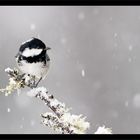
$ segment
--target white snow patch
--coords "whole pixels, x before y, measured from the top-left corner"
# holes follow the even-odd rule
[[[40,87],[38,88],[34,88],[27,92],[27,95],[31,97],[37,96],[36,95],[36,94],[41,93],[41,96],[47,97],[46,96],[47,89],[44,87]]]
[[[102,126],[101,128],[100,126],[94,134],[112,134],[112,132],[111,128],[105,128],[105,126]]]
[[[84,76],[85,78],[85,72],[84,68],[81,72],[83,78]]]

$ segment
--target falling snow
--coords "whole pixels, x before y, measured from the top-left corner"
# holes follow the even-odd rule
[[[93,11],[94,16],[95,15],[98,15],[99,13],[99,11],[96,7]]]
[[[131,45],[130,44],[128,48],[130,52],[131,51],[133,50],[133,46]]]
[[[140,93],[139,93],[135,94],[135,96],[133,98],[133,104],[135,108],[140,108]]]
[[[24,128],[23,127],[23,125],[20,125],[20,129]]]
[[[7,111],[8,113],[12,111],[11,110],[10,108],[7,108]]]
[[[35,30],[36,27],[35,24],[31,24],[30,27],[31,30]]]
[[[109,21],[112,21],[114,19],[111,17],[110,16]]]
[[[52,53],[54,53],[50,58],[55,60],[55,55],[58,60],[63,59],[51,67],[58,66],[67,64],[71,69],[75,66],[78,73],[74,78],[79,77],[84,80],[87,78],[87,83],[85,82],[89,96],[84,101],[87,105],[87,115],[94,120],[94,112],[96,108],[95,104],[102,104],[102,100],[96,102],[96,98],[92,105],[88,107],[89,98],[95,95],[94,91],[98,91],[98,99],[102,98],[107,101],[111,100],[115,98],[114,106],[111,105],[112,111],[116,105],[120,106],[117,101],[121,99],[124,108],[129,110],[131,112],[136,111],[137,115],[133,115],[132,122],[128,122],[125,118],[123,124],[127,124],[126,133],[130,132],[132,130],[131,125],[136,122],[139,116],[138,111],[134,109],[140,109],[140,93],[132,93],[128,100],[127,98],[131,91],[135,91],[139,90],[140,82],[139,69],[140,65],[139,48],[139,24],[138,20],[140,20],[139,12],[139,8],[131,7],[131,9],[127,8],[107,7],[108,8],[95,6],[90,8],[82,7],[76,10],[70,11],[66,7],[66,12],[60,16],[61,18],[57,17],[64,10],[62,6],[60,11],[56,12],[55,9],[51,10],[40,9],[35,11],[29,10],[32,14],[27,11],[23,14],[25,22],[27,21],[27,27],[21,26],[20,31],[21,35],[20,39],[23,40],[33,35],[36,37],[45,41],[49,40],[52,45]],[[33,126],[40,122],[35,122],[35,120],[30,120],[29,119],[30,114],[34,113],[34,109],[39,110],[39,106],[36,108],[30,99],[26,95],[24,91],[17,90],[12,102],[13,102],[19,110],[25,109],[27,112],[24,117],[19,117],[18,123],[20,120],[22,124],[17,124],[17,129],[21,128],[24,134],[23,127],[27,120],[29,120],[28,126]],[[51,81],[54,89],[49,90],[56,90],[56,95],[65,97],[66,93],[57,94],[57,89],[63,91],[68,90],[64,82],[65,78],[57,82],[58,79],[54,79],[55,83]],[[121,114],[118,110],[114,110],[109,115],[117,122],[125,114]],[[14,108],[10,106],[4,109],[6,114],[11,115],[16,115],[14,113],[16,109],[11,109]],[[123,128],[121,123],[114,123],[116,126],[116,132],[122,133]],[[77,90],[81,84],[81,80],[78,84],[72,87],[73,83],[69,82],[68,84],[73,92],[74,87],[76,86]],[[64,60],[60,52],[65,52],[65,56],[71,59]],[[69,76],[71,77],[66,70],[63,74],[63,77]],[[15,34],[19,35],[18,27],[16,32],[16,29],[14,38],[18,38]],[[57,69],[52,69],[52,74],[59,72]],[[76,93],[84,96],[84,90]],[[101,112],[100,120],[104,118],[104,112]],[[5,44],[2,37],[0,48]],[[15,39],[15,44],[18,49],[18,40]],[[77,65],[71,65],[73,61],[77,61]],[[9,23],[15,26],[14,19]],[[19,16],[18,12],[15,12],[15,18]],[[13,58],[12,53],[7,57]],[[5,21],[4,15],[3,17],[3,25]],[[92,64],[88,60],[94,60]],[[118,95],[114,94],[117,89]],[[1,54],[1,61],[2,59],[4,54]],[[59,52],[54,52],[59,48]],[[76,107],[79,102],[75,102]],[[109,49],[105,50],[107,45]],[[35,31],[40,28],[39,32]],[[45,20],[43,17],[45,12]],[[55,24],[58,26],[50,26]],[[93,107],[92,111],[89,107]],[[46,83],[45,80],[42,84]],[[1,36],[5,38],[5,35]],[[78,55],[74,56],[74,53]],[[51,72],[50,74],[50,80],[51,78]],[[55,75],[54,78],[58,78]],[[109,88],[109,91],[105,91]],[[10,28],[14,26],[9,26]],[[9,42],[13,44],[10,40]],[[5,104],[9,102],[4,102]]]
[[[128,62],[132,62],[132,58],[130,58],[129,57]]]
[[[114,33],[114,34],[115,39],[118,35],[117,33]]]
[[[82,77],[85,77],[85,70],[82,70],[81,73]]]
[[[114,46],[117,47],[119,45],[116,43],[114,43]]]
[[[63,44],[66,44],[67,40],[66,38],[61,38],[60,42]]]
[[[125,106],[128,107],[129,103],[128,101],[125,101]]]
[[[81,11],[78,15],[78,19],[81,20],[83,20],[85,18],[85,14],[82,12]]]
[[[35,121],[33,120],[32,119],[30,123],[32,127],[33,126],[35,125]]]

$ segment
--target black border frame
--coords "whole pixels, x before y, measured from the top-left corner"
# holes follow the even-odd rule
[[[138,0],[0,0],[0,6],[140,6],[140,1]],[[71,140],[74,139],[84,140],[83,139],[87,140],[91,139],[92,140],[97,140],[99,139],[104,140],[102,139],[111,140],[118,140],[120,139],[125,140],[132,139],[132,140],[136,139],[140,139],[140,134],[120,134],[102,135],[93,134],[75,135],[71,135],[53,134],[0,134],[0,139],[9,139],[7,140],[15,139],[13,140],[19,139],[17,140],[23,139],[27,139],[32,140],[30,139],[36,140],[36,139],[40,140],[41,139],[49,140],[56,139],[54,140],[71,139]]]

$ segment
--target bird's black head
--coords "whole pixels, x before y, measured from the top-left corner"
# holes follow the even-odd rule
[[[27,42],[22,43],[22,45],[20,47],[19,51],[22,52],[27,48],[32,49],[40,49],[47,50],[47,47],[46,46],[40,39],[36,38],[32,38],[32,39],[25,41]]]

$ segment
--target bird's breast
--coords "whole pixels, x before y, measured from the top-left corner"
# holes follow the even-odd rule
[[[45,64],[41,62],[31,63],[27,63],[27,62],[23,60],[22,62],[21,60],[21,66],[20,64],[19,69],[24,73],[34,75],[38,78],[40,78],[46,76],[47,73],[49,68],[50,63],[48,60],[46,64]]]

